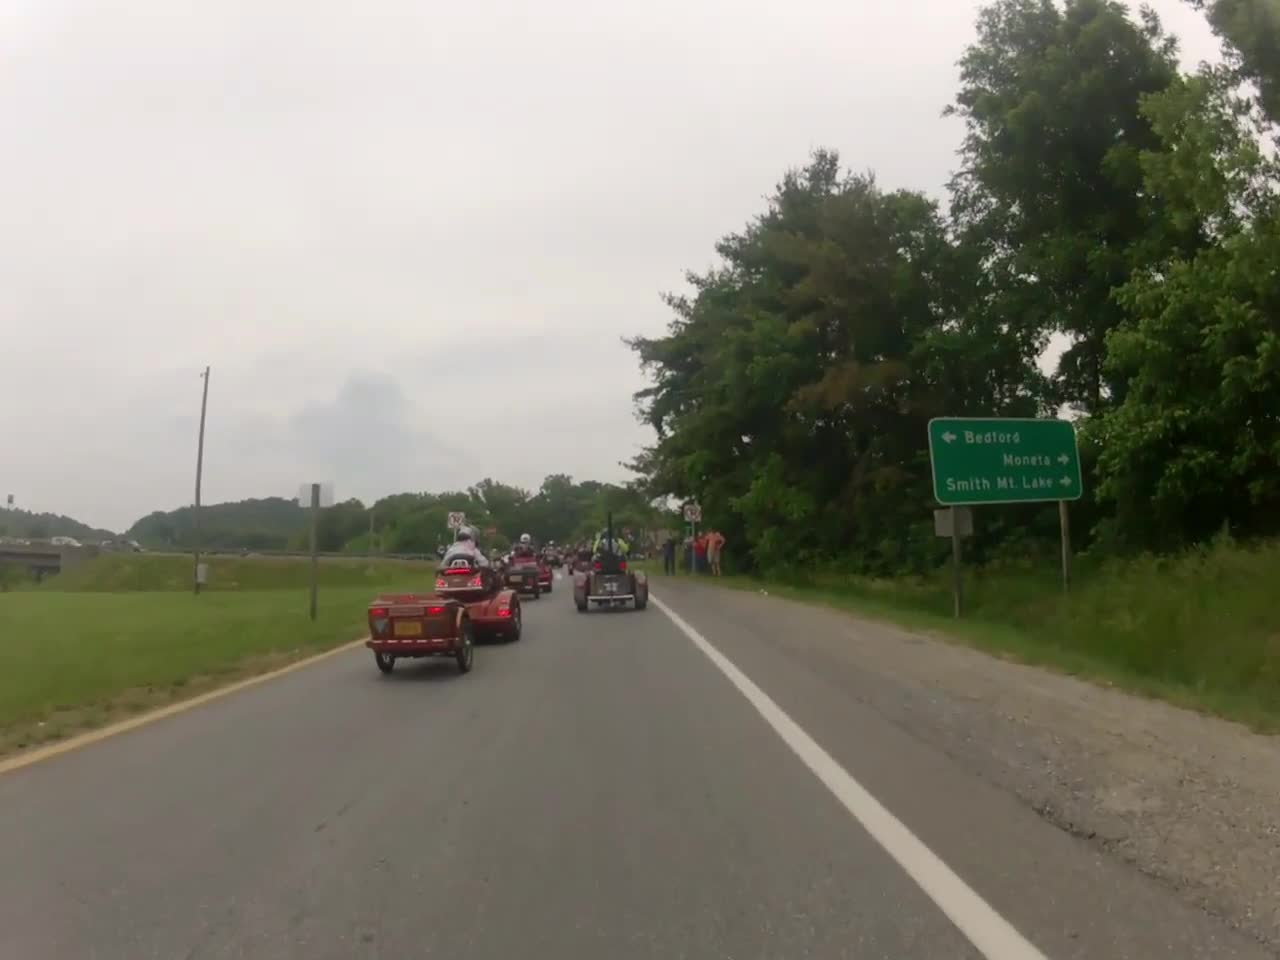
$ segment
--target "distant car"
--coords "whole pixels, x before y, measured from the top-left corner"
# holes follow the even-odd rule
[[[66,536],[55,536],[50,539],[51,545],[70,547],[80,547],[83,545],[74,538]]]

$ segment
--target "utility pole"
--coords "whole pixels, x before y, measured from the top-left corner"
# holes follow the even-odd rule
[[[200,417],[193,514],[194,559],[193,574],[193,592],[198,595],[200,591],[200,554],[201,542],[200,519],[201,488],[203,453],[210,367],[206,366],[202,374],[203,382],[202,400]]]

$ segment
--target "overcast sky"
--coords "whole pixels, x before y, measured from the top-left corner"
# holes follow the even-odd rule
[[[547,472],[609,480],[651,435],[633,419],[631,394],[643,384],[623,335],[660,333],[668,319],[658,293],[681,287],[683,270],[711,264],[714,241],[755,214],[778,177],[818,146],[836,146],[849,166],[876,171],[883,185],[942,192],[960,136],[959,124],[938,118],[956,88],[956,60],[971,37],[976,0],[653,0],[628,4],[581,0],[359,0],[0,0],[0,489],[22,505],[121,530],[142,514],[191,502],[201,368],[212,365],[203,500],[294,494],[302,480],[332,481],[340,498],[464,486],[487,475],[535,488]],[[1192,63],[1217,51],[1199,16],[1177,0],[1155,2]]]

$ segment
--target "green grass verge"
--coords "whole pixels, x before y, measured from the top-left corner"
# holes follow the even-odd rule
[[[191,556],[150,554],[114,554],[99,557],[45,580],[38,589],[48,591],[190,591],[193,577],[193,562]],[[306,588],[310,581],[310,561],[305,557],[255,557],[212,556],[207,558],[209,569],[208,591],[269,590],[288,588]],[[366,585],[374,589],[387,582],[419,577],[429,586],[436,565],[427,562],[388,559],[325,557],[318,563],[318,581],[321,587]]]
[[[255,558],[220,561],[224,575],[221,585],[197,597],[189,593],[189,558],[105,558],[47,581],[41,588],[0,593],[0,754],[62,737],[271,669],[364,636],[366,603],[380,590],[421,589],[429,584],[429,564],[323,563],[317,621],[308,619],[307,562]],[[168,587],[175,564],[185,573],[179,589],[143,589],[141,584],[158,582]],[[117,584],[117,593],[91,589],[104,583]],[[292,581],[290,588],[267,586]]]
[[[1280,731],[1280,603],[1275,599],[1280,578],[1280,542],[1247,547],[1223,543],[1172,557],[1144,557],[1100,563],[1078,562],[1072,593],[1065,597],[1051,560],[1042,565],[992,567],[966,573],[964,618],[953,620],[949,571],[930,578],[879,580],[829,573],[812,573],[799,582],[744,577],[698,578],[702,582],[740,589],[763,589],[791,599],[825,604],[964,643],[1016,660],[1050,667],[1240,721],[1262,731]]]

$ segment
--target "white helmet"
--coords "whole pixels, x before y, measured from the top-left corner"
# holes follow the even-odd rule
[[[526,545],[531,544],[531,536],[527,533],[523,533],[520,538],[520,543]]]

